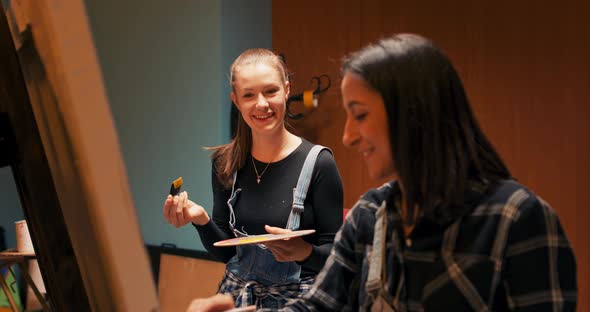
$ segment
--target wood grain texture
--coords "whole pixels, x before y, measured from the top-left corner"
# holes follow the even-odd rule
[[[364,44],[394,33],[405,32],[417,33],[430,38],[447,53],[461,75],[474,110],[483,128],[517,179],[549,202],[557,212],[574,249],[578,265],[579,311],[590,311],[590,213],[586,207],[590,199],[590,122],[590,62],[587,57],[590,53],[590,1],[568,0],[543,4],[530,0],[516,2],[505,0],[490,2],[422,0],[418,1],[348,0],[344,1],[273,1],[273,48],[287,56],[287,65],[294,74],[294,91],[304,87],[310,76],[324,71],[337,79],[340,57]],[[356,152],[344,148],[340,142],[344,120],[338,88],[332,88],[320,101],[320,107],[307,118],[293,124],[299,134],[333,149],[343,179],[345,194],[345,207],[350,207],[365,190],[380,183],[368,179],[361,161]]]
[[[29,151],[35,152],[25,157],[38,157],[17,168],[17,172],[25,172],[29,184],[44,183],[36,186],[40,193],[32,192],[16,180],[24,206],[31,208],[26,216],[33,224],[32,234],[42,246],[55,247],[59,253],[62,244],[69,247],[76,257],[50,263],[74,271],[78,276],[66,271],[56,280],[77,278],[75,288],[52,294],[52,299],[63,304],[57,311],[154,311],[158,309],[156,294],[145,249],[142,242],[124,167],[88,23],[83,1],[73,0],[59,1],[45,0],[35,2],[35,6],[26,6],[29,2],[9,1],[11,33],[5,42],[14,42],[14,48],[5,49],[17,57],[21,67],[14,70],[23,75],[19,77],[20,99],[14,105],[21,104],[26,96],[30,99],[27,114],[15,114],[13,121],[17,126],[34,130],[37,137]],[[43,237],[39,231],[51,231],[53,227],[45,222],[63,222],[56,232]],[[38,250],[40,260],[53,255],[54,249]],[[45,204],[56,205],[59,200],[59,205],[50,209],[55,215],[45,215]],[[47,267],[47,263],[40,263],[43,272],[55,270]],[[48,283],[54,283],[52,275],[47,277]],[[33,171],[36,166],[41,166],[41,171]],[[26,146],[25,142],[17,141],[20,146]],[[67,297],[71,293],[78,296],[73,298]],[[84,301],[80,298],[86,289]]]
[[[45,286],[53,308],[57,311],[86,311],[90,309],[81,276],[69,237],[50,171],[48,162],[35,121],[28,95],[6,17],[1,9],[0,27],[0,112],[6,113],[8,125],[14,132],[16,147],[16,156],[11,166],[25,216],[27,220],[32,241],[35,248]]]

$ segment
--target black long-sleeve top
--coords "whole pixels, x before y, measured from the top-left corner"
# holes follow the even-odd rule
[[[236,228],[251,235],[266,234],[264,225],[285,228],[291,209],[293,198],[293,192],[306,157],[313,144],[303,139],[300,145],[284,159],[271,163],[263,174],[260,183],[256,182],[256,176],[251,156],[247,160],[245,166],[238,171],[236,187],[242,189],[238,196],[234,209],[236,220]],[[343,202],[342,182],[333,156],[329,151],[323,149],[318,156],[305,202],[299,230],[315,228],[316,232],[302,238],[312,245],[312,254],[302,263],[302,277],[312,276],[321,270],[330,252],[335,235],[342,224]],[[214,247],[213,242],[235,237],[228,225],[230,213],[227,201],[232,191],[222,186],[218,180],[213,169],[212,180],[214,199],[212,221],[202,226],[195,226],[206,249],[218,259],[227,262],[236,254],[236,247]],[[254,160],[258,172],[262,173],[267,164]]]

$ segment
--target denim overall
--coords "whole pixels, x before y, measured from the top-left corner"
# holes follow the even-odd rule
[[[280,308],[290,299],[298,297],[306,283],[309,287],[313,282],[313,277],[304,281],[300,280],[301,266],[294,262],[277,262],[272,253],[262,244],[236,246],[237,254],[229,260],[226,266],[226,274],[220,285],[219,293],[230,293],[236,301],[236,307],[251,305],[255,304],[260,307],[271,308]],[[294,190],[292,207],[286,229],[295,230],[299,229],[301,215],[304,210],[304,203],[311,179],[317,156],[325,147],[318,145],[314,145],[307,155],[298,179],[297,185]],[[238,173],[234,173],[234,180],[231,195],[227,202],[230,213],[229,225],[237,238],[249,235],[235,228],[235,216],[233,207],[241,190],[234,187]]]
[[[386,280],[386,255],[387,251],[386,247],[387,233],[387,219],[386,201],[383,201],[376,213],[376,221],[374,231],[372,250],[369,262],[369,269],[365,286],[368,295],[371,299],[367,304],[371,304],[370,308],[366,306],[361,307],[361,310],[375,312],[392,312],[397,310],[395,307],[397,301],[389,293],[388,286]],[[403,274],[401,281],[403,283]]]

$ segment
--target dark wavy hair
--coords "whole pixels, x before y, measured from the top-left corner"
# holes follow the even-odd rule
[[[393,161],[407,206],[408,217],[422,215],[440,224],[450,221],[466,212],[465,196],[471,181],[479,181],[487,185],[496,184],[499,180],[509,178],[510,172],[480,127],[472,111],[461,80],[448,58],[429,40],[415,34],[399,34],[374,43],[351,55],[343,61],[342,74],[350,72],[358,75],[383,97],[386,108]],[[407,224],[413,224],[416,218],[410,217],[405,220]]]

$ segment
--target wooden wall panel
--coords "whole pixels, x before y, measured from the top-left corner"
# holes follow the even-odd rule
[[[303,120],[289,122],[294,128],[295,132],[313,142],[330,147],[333,151],[341,172],[346,194],[356,194],[356,196],[345,196],[345,207],[351,207],[361,193],[357,190],[359,186],[363,188],[368,182],[365,171],[361,165],[361,159],[357,153],[351,153],[341,143],[342,128],[345,114],[341,107],[339,86],[340,80],[339,66],[345,51],[356,50],[361,45],[360,17],[357,13],[359,5],[357,1],[345,0],[318,4],[317,1],[298,1],[297,5],[281,2],[273,2],[273,48],[276,52],[285,54],[287,66],[291,73],[291,94],[298,93],[311,87],[311,77],[327,73],[332,81],[332,88],[319,96],[319,106]],[[293,109],[301,109],[301,103],[293,103]]]
[[[429,0],[415,1],[358,0],[332,1],[273,1],[273,48],[287,56],[288,66],[293,73],[294,92],[306,87],[309,77],[323,71],[338,79],[339,60],[344,55],[371,41],[397,32],[415,32],[430,38],[447,53],[459,71],[479,121],[517,179],[552,204],[557,212],[574,247],[578,263],[579,311],[590,311],[590,226],[590,213],[585,205],[590,201],[590,122],[590,108],[587,104],[590,94],[590,41],[590,1],[569,0],[541,4],[531,0],[517,2],[504,0],[488,2],[462,0],[450,2]],[[361,161],[356,152],[342,147],[341,137],[344,121],[337,81],[336,85],[320,99],[320,107],[307,118],[293,124],[299,134],[334,150],[345,187],[345,207],[350,207],[366,189],[379,183],[368,179]]]

